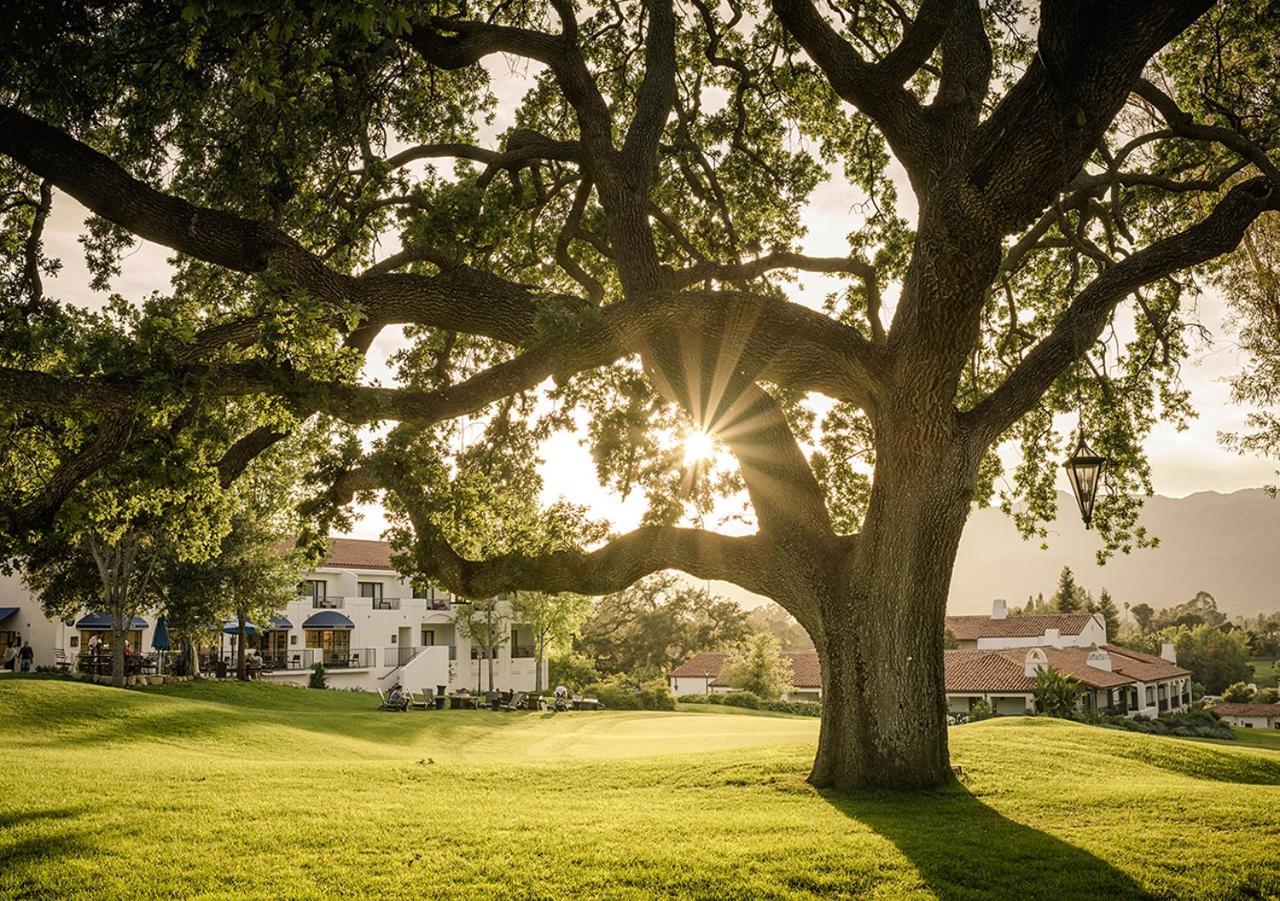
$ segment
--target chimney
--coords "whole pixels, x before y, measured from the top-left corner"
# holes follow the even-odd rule
[[[994,620],[1001,620],[1006,619],[1008,615],[1007,604],[1005,599],[999,598],[993,601],[991,618]]]
[[[1055,628],[1049,628],[1045,630],[1043,638],[1044,644],[1055,647],[1062,647],[1062,642],[1059,629]]]
[[[1047,657],[1042,649],[1034,647],[1028,650],[1024,662],[1024,675],[1029,678],[1034,678],[1039,669],[1048,665]]]
[[[1161,645],[1160,657],[1172,663],[1177,663],[1175,647],[1173,643],[1166,642]]]
[[[1112,671],[1112,662],[1109,653],[1104,649],[1094,646],[1087,656],[1086,662],[1089,667],[1109,672]]]

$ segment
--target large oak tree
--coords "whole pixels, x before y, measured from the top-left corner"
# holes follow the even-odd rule
[[[823,660],[824,712],[812,783],[839,786],[933,786],[949,777],[943,694],[943,616],[958,539],[972,504],[1000,497],[1028,533],[1043,527],[1064,442],[1053,416],[1080,407],[1089,438],[1115,462],[1096,520],[1106,549],[1145,543],[1132,497],[1149,485],[1140,440],[1157,418],[1188,415],[1176,373],[1196,324],[1186,299],[1263,213],[1280,208],[1275,93],[1276,22],[1264,3],[993,1],[703,3],[368,3],[276,5],[267,13],[236,3],[29,4],[0,38],[0,232],[6,302],[0,392],[11,449],[41,430],[60,433],[57,454],[9,454],[3,532],[14,554],[51,524],[80,485],[128,446],[137,417],[162,418],[176,435],[201,406],[234,404],[258,417],[211,465],[225,483],[300,423],[318,420],[336,428],[321,525],[361,498],[379,497],[392,513],[403,567],[473,598],[514,590],[607,594],[659,569],[730,581],[778,601],[808,630]],[[134,237],[173,249],[178,276],[131,334],[136,353],[71,364],[58,351],[70,309],[46,295],[41,277],[53,267],[40,241],[56,191],[92,211],[84,238],[93,272],[105,284]],[[581,512],[564,505],[535,511],[537,446],[550,432],[581,427],[589,437],[602,484],[650,500],[642,527],[592,544],[578,540]],[[846,255],[818,258],[802,252],[804,206],[828,175],[857,189]],[[405,329],[393,387],[359,381],[361,358],[389,326]],[[731,536],[691,525],[740,488],[754,533]],[[682,432],[706,432],[735,462],[730,469],[679,451]],[[505,132],[485,141],[496,75],[505,96],[524,85]],[[793,283],[819,274],[840,279],[842,288],[818,299]],[[1016,442],[1023,462],[998,483],[1000,442]]]

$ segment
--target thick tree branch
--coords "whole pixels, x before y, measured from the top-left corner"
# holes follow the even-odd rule
[[[825,20],[810,0],[773,0],[773,9],[784,26],[826,75],[835,93],[859,109],[876,123],[918,187],[922,184],[921,177],[933,171],[938,161],[931,158],[928,133],[919,103],[901,84],[927,61],[947,28],[955,5],[949,0],[924,0],[914,23],[906,29],[902,42],[880,63],[869,63]]]
[[[1156,242],[1112,266],[1091,282],[1072,302],[1055,328],[1028,353],[1003,383],[972,410],[962,415],[962,420],[983,447],[998,438],[1036,403],[1057,377],[1089,348],[1103,329],[1110,313],[1126,296],[1157,279],[1228,253],[1238,245],[1249,225],[1265,210],[1280,209],[1280,192],[1263,177],[1259,177],[1233,187],[1204,220],[1178,234]]]
[[[997,233],[1009,234],[1027,227],[1080,170],[1123,105],[1149,59],[1188,26],[1211,5],[1210,0],[1157,0],[1136,4],[1092,3],[1086,15],[1075,2],[1048,0],[1043,4],[1037,53],[1022,78],[1007,93],[991,116],[976,129],[969,143],[969,178],[982,192],[991,208]]]

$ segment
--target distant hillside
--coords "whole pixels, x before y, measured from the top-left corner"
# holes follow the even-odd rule
[[[958,555],[948,609],[953,614],[988,612],[993,598],[1004,597],[1014,607],[1038,592],[1053,593],[1061,567],[1071,566],[1079,583],[1094,593],[1106,586],[1119,605],[1147,603],[1158,609],[1190,598],[1201,588],[1216,596],[1219,608],[1232,615],[1280,610],[1280,499],[1273,500],[1261,489],[1247,489],[1228,494],[1201,492],[1182,498],[1153,497],[1145,502],[1141,521],[1161,540],[1159,548],[1115,556],[1103,567],[1096,565],[1097,534],[1083,530],[1073,498],[1059,494],[1059,517],[1050,530],[1048,550],[1042,550],[1037,541],[1023,542],[1009,519],[995,509],[976,510],[967,524]],[[714,582],[711,589],[752,609],[764,600],[728,583]]]
[[[1005,597],[1011,606],[1023,603],[1030,594],[1053,592],[1062,566],[1071,566],[1079,583],[1094,593],[1106,586],[1118,603],[1146,603],[1158,608],[1188,599],[1202,588],[1215,596],[1219,608],[1232,615],[1280,609],[1280,500],[1270,498],[1262,489],[1248,489],[1226,494],[1203,492],[1176,499],[1159,496],[1147,499],[1140,521],[1160,540],[1160,547],[1116,556],[1100,568],[1096,563],[1097,535],[1084,530],[1072,497],[1059,494],[1059,516],[1051,530],[1047,550],[1020,539],[1010,520],[997,510],[983,509],[972,514],[964,532],[953,579],[949,607],[952,613],[974,613],[989,610],[992,598]]]

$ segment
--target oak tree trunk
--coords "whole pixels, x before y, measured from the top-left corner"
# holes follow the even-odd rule
[[[820,599],[821,633],[816,642],[822,669],[823,706],[819,746],[809,781],[819,787],[916,789],[940,786],[950,779],[945,704],[943,642],[945,609],[956,551],[971,502],[975,474],[958,447],[946,446],[938,453],[881,454],[877,468],[877,480],[860,539],[842,568],[832,595]]]

